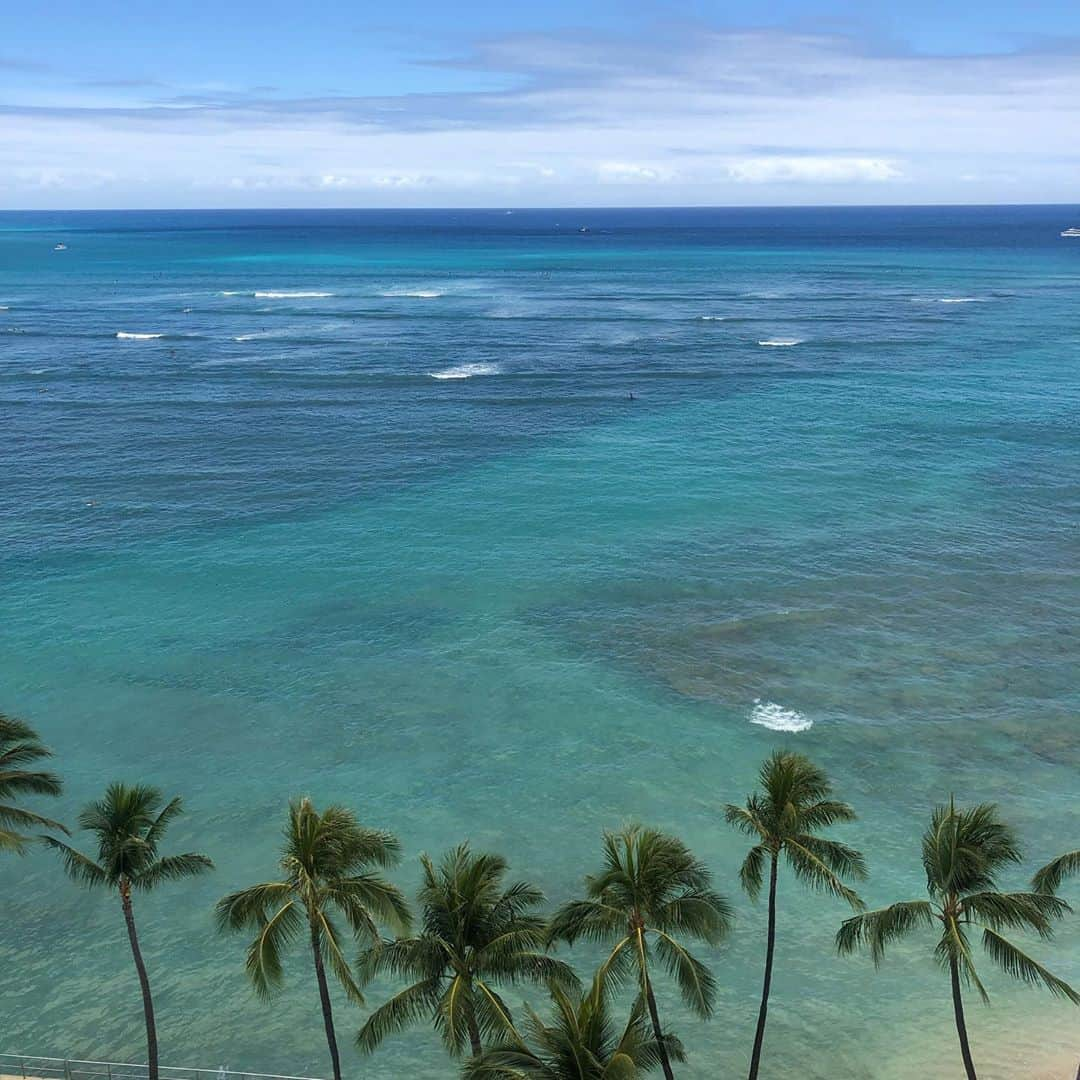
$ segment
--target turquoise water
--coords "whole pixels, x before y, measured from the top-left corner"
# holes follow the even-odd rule
[[[722,806],[749,791],[759,759],[777,744],[800,748],[825,765],[862,816],[843,836],[870,854],[872,904],[921,894],[917,841],[930,804],[945,797],[1000,800],[1037,861],[1080,842],[1078,640],[1080,245],[1057,238],[1069,212],[1052,208],[904,210],[0,215],[0,574],[0,707],[35,722],[68,780],[65,817],[114,778],[155,782],[189,804],[172,843],[212,854],[218,873],[140,901],[138,913],[157,997],[163,1061],[317,1075],[329,1069],[307,957],[295,954],[288,991],[271,1010],[255,1001],[243,978],[243,941],[215,939],[209,911],[218,895],[271,874],[285,802],[295,794],[350,803],[369,824],[397,830],[409,855],[397,879],[412,887],[417,855],[467,839],[503,852],[558,903],[596,863],[600,830],[633,817],[679,832],[714,868],[720,889],[735,896],[743,841],[722,824]],[[924,945],[904,946],[877,975],[866,958],[834,959],[830,941],[844,910],[785,881],[764,1074],[842,1079],[959,1076],[947,989]],[[143,1053],[137,990],[117,905],[69,886],[46,855],[4,861],[0,1050],[125,1060]],[[746,1066],[759,985],[764,914],[738,896],[739,925],[729,944],[708,954],[723,988],[715,1021],[690,1020],[666,984],[660,1004],[692,1052],[681,1077],[736,1076]],[[1065,1075],[1080,1021],[1073,1008],[1008,984],[983,964],[996,1006],[969,1010],[977,1061],[987,1077]],[[418,1029],[365,1062],[347,1051],[352,1076],[452,1076],[433,1034]],[[1034,952],[1080,982],[1080,933],[1073,924]],[[361,1018],[341,1003],[338,1027],[348,1043]]]

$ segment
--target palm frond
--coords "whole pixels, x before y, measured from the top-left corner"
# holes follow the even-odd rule
[[[183,813],[183,799],[178,796],[169,801],[159,812],[152,823],[146,831],[144,840],[155,851],[171,822]]]
[[[315,914],[315,924],[318,931],[319,945],[323,957],[350,1000],[359,1005],[364,1005],[364,996],[354,976],[342,949],[340,933],[334,923],[322,909]]]
[[[282,954],[295,939],[303,927],[303,918],[294,901],[288,901],[269,918],[262,920],[257,934],[248,948],[245,968],[257,994],[262,1000],[270,1000],[283,981]]]
[[[37,828],[54,829],[67,835],[71,835],[66,826],[61,823],[34,812],[10,805],[0,805],[0,827],[10,827],[13,831],[17,829],[33,829]]]
[[[844,921],[836,936],[836,943],[839,954],[848,954],[861,947],[868,948],[875,965],[879,965],[884,956],[887,945],[905,936],[915,929],[932,927],[934,919],[933,908],[929,901],[897,902],[887,907],[859,914]]]
[[[368,935],[375,940],[378,936],[374,922],[381,922],[399,933],[407,933],[411,929],[412,917],[407,901],[399,888],[375,874],[365,873],[348,878],[332,880],[325,889],[325,898],[339,907],[355,933]]]
[[[1052,920],[1061,918],[1072,910],[1067,903],[1048,893],[1003,893],[990,891],[968,895],[962,899],[965,913],[975,915],[979,921],[995,930],[1004,928],[1033,930],[1045,939],[1053,935]]]
[[[16,767],[22,764],[28,763],[41,755],[32,747],[24,746],[15,748],[0,756],[0,797],[4,799],[30,795],[39,795],[57,797],[62,793],[62,782],[56,774],[48,771],[27,771]]]
[[[548,941],[552,943],[561,940],[571,945],[580,939],[596,942],[604,942],[625,931],[626,919],[624,912],[600,899],[583,899],[569,902],[558,908],[550,920],[547,933]]]
[[[422,981],[407,987],[378,1008],[367,1018],[356,1037],[356,1046],[361,1053],[370,1054],[390,1035],[401,1031],[415,1023],[432,1017],[438,1008],[440,995],[439,983],[432,981]]]
[[[729,900],[710,889],[696,888],[683,891],[652,912],[652,924],[659,930],[684,934],[710,944],[716,944],[726,936],[734,924],[734,912]]]
[[[65,871],[72,880],[87,887],[96,887],[110,883],[109,875],[101,866],[69,845],[52,837],[45,836],[41,839],[46,845],[57,851],[60,855]]]
[[[149,891],[163,882],[180,880],[199,875],[214,869],[214,864],[208,856],[195,853],[188,853],[179,855],[164,857],[153,862],[132,879],[133,886],[143,891]]]
[[[760,844],[755,844],[748,852],[740,868],[739,874],[741,886],[751,900],[756,901],[762,887],[765,861],[768,853],[765,847]]]
[[[846,885],[821,855],[822,846],[833,843],[815,838],[814,850],[790,837],[783,847],[790,866],[800,880],[811,887],[831,894],[845,901],[855,910],[863,910],[865,906],[859,895]]]
[[[280,905],[287,900],[292,890],[289,882],[268,882],[259,884],[238,892],[230,894],[218,901],[215,911],[217,925],[220,931],[235,930],[260,925],[266,920],[269,910]]]
[[[1052,860],[1037,871],[1032,880],[1032,888],[1035,892],[1044,893],[1053,893],[1057,891],[1066,878],[1070,877],[1080,872],[1080,850],[1065,853]]]
[[[1067,983],[1060,979],[993,930],[986,928],[983,932],[983,947],[992,960],[1009,975],[1029,985],[1042,985],[1054,995],[1066,998],[1074,1004],[1080,1005],[1080,994]]]
[[[660,931],[654,931],[656,950],[667,971],[678,983],[684,1002],[695,1014],[704,1019],[711,1017],[715,1001],[716,982],[708,968],[693,956],[679,943],[667,934]]]

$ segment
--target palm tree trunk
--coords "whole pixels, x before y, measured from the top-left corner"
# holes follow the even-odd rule
[[[978,1080],[970,1051],[963,1007],[958,966],[956,960],[952,959],[950,963],[950,971],[955,1020],[958,1035],[963,1059],[966,1072],[967,1080]]]
[[[482,1047],[479,1029],[476,1020],[475,1015],[470,1012],[468,1018],[467,1025],[472,1053],[475,1058],[482,1054]]]
[[[674,1080],[673,1074],[659,1019],[656,1002],[646,964],[644,933],[643,927],[639,926],[636,930],[639,962],[642,984],[664,1075],[666,1080]]]
[[[120,887],[121,901],[131,949],[141,988],[147,1043],[148,1071],[148,1080],[158,1080],[159,1065],[156,1026],[151,993],[148,977],[140,948],[133,914],[130,883],[123,881]]]
[[[341,1080],[340,1060],[333,1020],[332,1007],[323,959],[321,953],[319,935],[316,925],[311,925],[311,939],[315,966],[327,1041],[332,1063],[334,1080]]]
[[[775,944],[776,914],[776,893],[778,862],[776,853],[773,853],[771,862],[768,907],[767,949],[762,995],[748,1080],[757,1080],[766,1024],[771,983]]]

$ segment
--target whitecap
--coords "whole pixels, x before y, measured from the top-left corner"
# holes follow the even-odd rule
[[[939,298],[939,302],[949,304],[955,304],[978,303],[985,302],[984,298],[972,297],[945,297]]]
[[[432,289],[418,289],[414,290],[393,290],[380,292],[379,295],[385,297],[398,297],[421,298],[426,299],[439,297],[445,294],[442,290]]]
[[[699,321],[725,321],[728,317],[717,315],[701,315],[697,317]]]
[[[485,363],[467,363],[439,371],[429,373],[430,377],[441,380],[454,379],[466,379],[474,376],[495,375],[499,374],[501,369],[497,365]]]
[[[334,294],[330,292],[312,291],[257,291],[252,294],[254,298],[271,299],[288,299],[325,298],[332,297]]]
[[[116,339],[139,340],[148,340],[161,338],[165,335],[161,333],[142,333],[126,332],[120,331],[115,334]]]
[[[751,723],[776,731],[791,733],[796,733],[808,730],[813,726],[813,721],[795,710],[786,708],[774,702],[763,702],[759,697],[754,703],[750,718]]]
[[[756,343],[760,346],[773,347],[789,347],[798,345],[803,343],[803,339],[789,338],[783,339],[776,338],[760,340]]]
[[[5,305],[0,305],[0,311],[7,311],[9,310],[9,306]]]

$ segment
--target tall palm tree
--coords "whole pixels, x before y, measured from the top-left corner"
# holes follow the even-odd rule
[[[41,742],[36,732],[22,721],[0,714],[0,851],[7,850],[20,854],[24,852],[29,838],[19,830],[30,828],[44,828],[57,829],[66,833],[67,829],[59,823],[8,802],[27,795],[60,796],[62,789],[62,781],[52,772],[24,768],[51,756],[51,752]]]
[[[469,1061],[462,1072],[465,1080],[632,1080],[660,1064],[660,1054],[642,998],[638,994],[621,1035],[611,1016],[603,983],[595,979],[589,990],[577,995],[557,986],[551,986],[552,1019],[549,1024],[528,1008],[522,1034],[515,1026],[508,1029],[501,1043]],[[663,1041],[668,1057],[681,1062],[685,1057],[680,1041],[672,1034],[665,1034]]]
[[[147,1040],[149,1080],[158,1080],[158,1051],[155,1019],[150,986],[139,943],[133,911],[132,896],[134,891],[149,891],[163,883],[195,876],[214,868],[208,856],[194,853],[166,856],[159,855],[159,847],[170,822],[182,813],[182,799],[177,797],[163,805],[163,797],[159,789],[149,786],[114,783],[109,785],[103,798],[87,805],[78,817],[79,827],[96,835],[98,851],[95,860],[54,837],[44,837],[45,841],[59,852],[68,875],[77,882],[91,888],[106,887],[118,893],[141,989]]]
[[[326,969],[327,963],[349,999],[361,1005],[365,1001],[345,954],[342,933],[331,915],[336,911],[345,919],[353,938],[379,942],[379,922],[404,931],[412,921],[406,902],[398,888],[375,873],[371,867],[390,868],[400,861],[400,843],[393,835],[361,826],[352,811],[340,806],[330,806],[320,815],[308,797],[291,802],[280,859],[281,879],[258,884],[222,898],[215,911],[221,931],[254,930],[256,934],[247,951],[246,969],[258,995],[268,1001],[283,982],[283,953],[307,927],[334,1078],[340,1080],[341,1070]]]
[[[1045,987],[1052,993],[1080,1005],[1080,995],[1000,934],[1001,929],[1031,929],[1045,939],[1052,937],[1052,921],[1070,910],[1067,904],[1053,896],[1034,892],[1005,893],[999,890],[996,877],[1003,869],[1022,860],[1014,831],[1000,819],[995,804],[980,804],[965,810],[956,808],[952,799],[948,805],[935,808],[922,842],[922,859],[930,899],[901,902],[847,919],[837,934],[838,951],[848,953],[861,946],[868,947],[876,966],[882,959],[887,945],[916,929],[940,927],[934,954],[940,966],[950,974],[955,1023],[968,1080],[976,1080],[964,1015],[962,986],[973,986],[985,1003],[989,996],[976,973],[968,930],[981,928],[983,949],[1006,973],[1026,983]]]
[[[728,932],[734,920],[729,902],[711,889],[711,874],[680,840],[653,829],[630,825],[617,832],[603,833],[603,869],[598,875],[586,877],[586,898],[564,904],[553,916],[549,930],[549,943],[563,940],[572,945],[578,939],[614,943],[596,976],[603,983],[621,984],[633,971],[648,1009],[664,1075],[669,1080],[674,1078],[654,995],[651,965],[653,953],[678,983],[686,1005],[705,1019],[713,1012],[716,985],[712,974],[677,938],[690,937],[715,946]]]
[[[848,902],[855,911],[865,907],[854,891],[844,883],[843,878],[866,879],[866,868],[862,853],[841,843],[815,834],[835,823],[852,821],[857,816],[848,804],[831,799],[832,786],[825,773],[801,754],[777,749],[761,766],[759,776],[761,791],[749,795],[744,806],[727,805],[724,812],[727,822],[755,840],[740,869],[740,880],[745,891],[755,901],[760,893],[766,863],[769,871],[767,946],[763,987],[748,1080],[758,1076],[768,1009],[775,947],[778,868],[781,854],[798,879],[812,888],[827,892]]]
[[[523,881],[504,886],[508,863],[498,854],[473,853],[466,842],[447,852],[437,867],[428,856],[421,856],[422,884],[417,897],[423,914],[420,935],[375,945],[362,954],[360,966],[365,984],[383,972],[414,980],[411,984],[373,1012],[357,1034],[357,1045],[362,1052],[371,1053],[386,1036],[422,1020],[431,1020],[452,1056],[461,1055],[467,1043],[474,1057],[482,1052],[482,1039],[510,1029],[511,1016],[496,987],[528,981],[574,989],[578,981],[569,966],[544,953],[546,922],[535,910],[545,899],[540,890]]]

